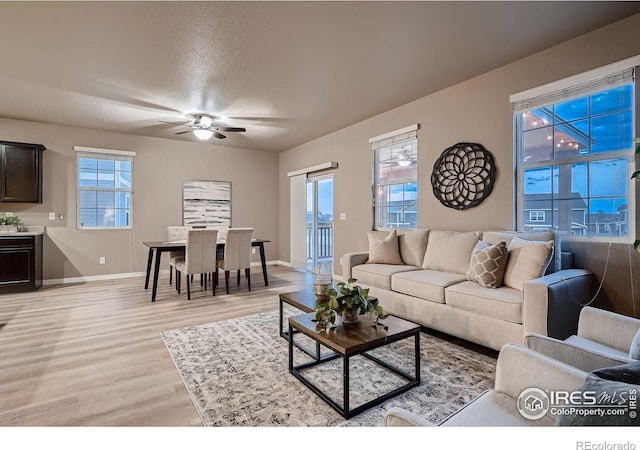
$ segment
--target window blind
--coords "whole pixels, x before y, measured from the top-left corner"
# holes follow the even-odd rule
[[[512,101],[514,113],[524,112],[529,110],[567,101],[575,98],[582,97],[591,93],[612,88],[634,82],[635,70],[634,66],[625,69],[580,82],[574,85],[557,89],[553,89],[553,85],[550,85],[550,91],[526,98],[519,98],[519,95],[512,96]]]
[[[375,150],[379,148],[385,147],[411,140],[417,138],[418,125],[416,124],[410,126],[368,139],[371,145],[371,149]]]

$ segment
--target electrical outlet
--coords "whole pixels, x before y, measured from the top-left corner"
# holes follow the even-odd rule
[[[252,250],[252,254],[256,254],[256,249],[254,248],[250,249]]]
[[[61,221],[64,220],[64,213],[59,213],[58,215],[58,219]]]
[[[345,212],[341,212],[339,215],[339,220],[343,220],[341,221],[347,220],[347,213]]]
[[[340,264],[342,267],[343,263],[343,259],[344,258],[340,257]]]
[[[5,215],[7,217],[12,217],[14,216],[13,212],[6,212]]]
[[[49,212],[49,220],[56,220],[56,213],[54,212]]]
[[[100,257],[99,260],[99,264],[103,265],[106,264],[106,258],[104,257]]]

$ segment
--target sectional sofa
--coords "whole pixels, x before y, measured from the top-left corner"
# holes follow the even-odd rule
[[[529,332],[564,339],[576,332],[578,318],[581,308],[591,297],[592,273],[586,270],[563,268],[557,237],[552,232],[520,233],[504,231],[464,232],[437,230],[421,230],[403,231],[393,230],[389,232],[369,232],[369,251],[354,252],[343,255],[343,279],[356,278],[357,284],[370,288],[370,294],[379,298],[382,306],[390,313],[443,332],[499,351],[507,343],[523,344],[525,333]]]

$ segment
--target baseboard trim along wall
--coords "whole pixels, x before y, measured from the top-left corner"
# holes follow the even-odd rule
[[[129,273],[125,273],[101,275],[55,279],[47,279],[43,280],[43,285],[57,285],[77,283],[82,283],[94,281],[100,281],[118,279],[141,277],[145,277],[147,272],[131,272]],[[290,263],[283,261],[275,260],[277,261],[267,261],[266,265],[280,265],[282,266],[291,267]],[[258,262],[252,262],[251,267],[260,267],[262,263]],[[167,275],[169,272],[168,268],[160,271],[160,275]]]

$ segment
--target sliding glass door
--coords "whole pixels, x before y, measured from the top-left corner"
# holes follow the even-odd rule
[[[306,237],[307,259],[307,270],[311,271],[318,268],[319,264],[323,262],[329,262],[333,269],[333,222],[334,218],[333,185],[333,175],[326,175],[328,176],[311,177],[307,179]]]

